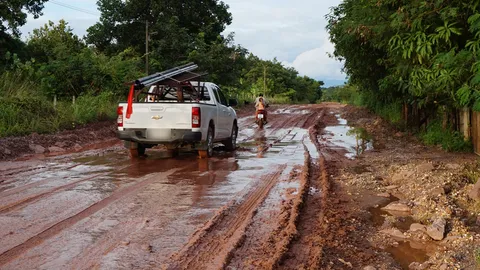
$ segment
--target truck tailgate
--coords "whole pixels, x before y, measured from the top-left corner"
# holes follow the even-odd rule
[[[143,129],[147,128],[152,129],[191,129],[192,117],[192,105],[188,104],[172,103],[173,104],[163,103],[133,103],[133,112],[129,119],[126,118],[126,112],[127,104],[123,103],[119,106],[123,106],[124,126],[125,129]]]

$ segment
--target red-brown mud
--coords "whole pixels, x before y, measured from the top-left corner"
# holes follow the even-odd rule
[[[373,189],[383,190],[380,178],[387,178],[386,172],[368,163],[367,157],[377,161],[386,158],[377,150],[359,157],[343,144],[338,145],[335,126],[339,125],[338,114],[345,113],[353,119],[372,117],[361,110],[330,103],[316,105],[272,106],[269,113],[269,124],[261,131],[253,121],[254,110],[247,108],[240,110],[238,148],[234,153],[224,152],[221,146],[217,147],[215,156],[207,160],[197,158],[195,153],[183,153],[171,159],[162,149],[149,149],[147,158],[130,160],[118,140],[71,153],[67,151],[57,156],[27,156],[15,161],[0,162],[0,269],[7,269],[245,269],[363,269],[366,265],[380,269],[401,269],[413,259],[396,258],[409,247],[397,242],[398,249],[379,247],[377,229],[367,209],[381,203],[373,191],[367,192],[355,185],[359,180],[349,174],[378,173],[367,184]],[[394,154],[395,144],[390,137],[381,135],[373,144],[391,154],[393,162],[408,163],[401,155]],[[45,137],[45,147],[55,144],[55,135]],[[432,150],[422,156],[433,158],[441,152]],[[394,133],[387,125],[381,125],[380,132]],[[112,136],[106,124],[104,137]],[[424,258],[423,253],[411,258]],[[402,142],[405,148],[412,142]]]

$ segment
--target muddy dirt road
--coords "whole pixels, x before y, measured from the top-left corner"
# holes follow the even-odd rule
[[[472,269],[473,259],[474,248],[480,241],[480,234],[472,238],[475,228],[459,224],[464,217],[451,216],[449,236],[442,242],[434,242],[425,235],[420,235],[422,242],[414,241],[408,228],[414,218],[388,215],[379,208],[396,199],[393,194],[401,198],[431,198],[417,195],[437,190],[418,187],[416,182],[444,177],[447,184],[453,176],[463,177],[462,165],[442,163],[476,161],[473,156],[449,156],[435,149],[427,149],[405,136],[402,140],[379,119],[357,108],[325,103],[317,105],[285,106],[272,107],[269,114],[269,123],[263,131],[258,129],[249,115],[239,118],[238,150],[233,153],[224,152],[220,144],[213,158],[206,160],[198,159],[195,153],[182,153],[174,159],[161,150],[149,150],[146,158],[130,160],[121,142],[113,143],[111,139],[98,149],[52,157],[30,157],[18,161],[0,162],[0,269],[365,269],[408,269],[412,263],[424,263],[428,269],[439,269],[447,255],[450,261],[447,267],[459,264],[459,258],[463,255],[466,267],[457,269]],[[375,135],[374,144],[360,144],[365,152],[359,157],[359,144],[341,114],[359,123],[371,123],[369,130]],[[430,212],[422,205],[429,203],[433,212],[449,205],[440,204],[443,200],[453,202],[445,193],[434,193],[434,201],[423,199],[407,204],[419,209],[422,216]],[[402,186],[396,182],[399,166],[410,172],[423,168],[418,177],[401,178]],[[469,185],[460,185],[456,193],[464,194]],[[431,219],[418,219],[414,221],[429,225]],[[396,232],[393,237],[385,236],[385,232]],[[400,236],[391,226],[401,228]],[[418,159],[432,164],[418,164]],[[441,169],[448,165],[450,170]]]
[[[289,265],[313,265],[322,248],[310,234],[314,231],[297,231],[301,205],[308,196],[320,199],[324,192],[321,179],[326,175],[317,137],[317,125],[328,110],[328,105],[282,107],[271,111],[270,122],[264,130],[258,130],[251,115],[240,119],[239,149],[234,153],[225,153],[218,147],[214,158],[200,161],[194,153],[182,153],[177,157],[168,159],[162,151],[150,151],[145,159],[129,160],[121,144],[97,150],[48,158],[0,163],[0,269],[88,269],[92,268],[113,269],[149,268],[184,269],[216,269],[227,266],[235,268],[273,268],[290,253],[302,253],[308,251],[303,257],[288,261]],[[291,245],[292,239],[299,234],[306,234],[298,245]]]

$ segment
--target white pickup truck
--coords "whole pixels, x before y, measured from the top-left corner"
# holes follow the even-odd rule
[[[129,116],[127,111],[128,103],[120,103],[117,111],[118,117],[117,121],[118,127],[117,135],[120,139],[125,141],[125,146],[129,149],[132,156],[145,155],[145,149],[159,145],[163,145],[174,151],[180,148],[186,148],[197,151],[202,158],[211,157],[213,152],[214,143],[220,142],[230,151],[235,150],[238,131],[236,111],[231,106],[236,106],[236,100],[228,101],[218,86],[213,83],[194,81],[186,81],[175,86],[158,84],[150,86],[145,98],[136,98],[130,107],[131,111]]]

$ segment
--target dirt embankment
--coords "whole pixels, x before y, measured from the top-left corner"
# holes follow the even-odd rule
[[[105,121],[85,125],[76,129],[63,131],[53,134],[32,134],[27,136],[0,138],[0,161],[12,160],[14,159],[36,155],[41,156],[48,156],[81,151],[111,145],[116,138],[115,130],[117,125],[112,121]]]
[[[437,148],[424,146],[411,134],[399,132],[383,120],[363,109],[348,106],[342,110],[337,111],[350,125],[364,128],[373,138],[374,150],[365,153],[355,160],[344,164],[336,163],[336,169],[330,171],[341,195],[337,202],[343,205],[346,210],[336,211],[341,223],[340,237],[332,238],[326,251],[332,259],[323,261],[323,267],[329,268],[329,263],[340,260],[356,267],[368,265],[381,269],[478,269],[480,262],[480,198],[474,199],[469,196],[479,175],[478,157],[472,154],[448,153]]]

